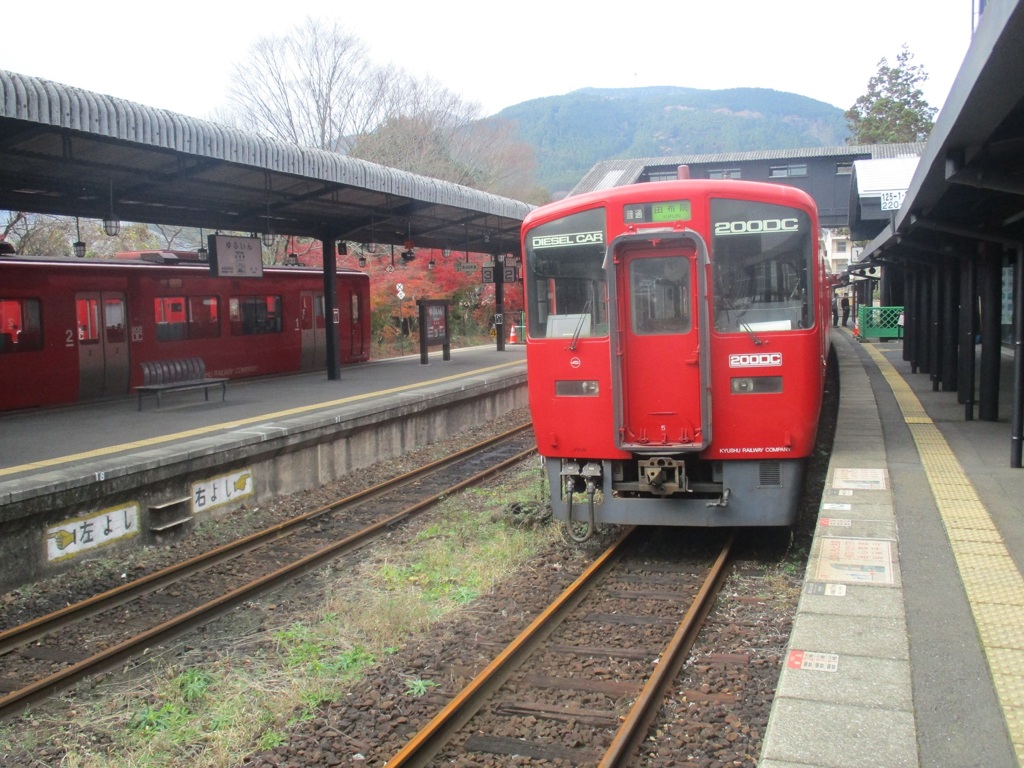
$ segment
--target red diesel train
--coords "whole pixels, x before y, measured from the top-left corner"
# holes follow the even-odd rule
[[[601,523],[688,526],[786,526],[796,521],[806,459],[813,450],[823,395],[830,331],[825,265],[820,256],[817,212],[811,197],[796,188],[775,184],[725,180],[682,180],[638,184],[579,195],[533,210],[522,223],[529,399],[538,449],[546,462],[554,513],[581,540]]]
[[[208,376],[235,378],[318,370],[326,367],[326,328],[322,271],[300,267],[266,267],[260,279],[213,277],[208,264],[184,261],[183,254],[156,251],[137,260],[36,259],[0,256],[0,411],[123,396],[144,382],[141,363],[201,357]],[[339,335],[339,357],[342,364],[368,360],[370,347],[369,277],[361,272],[347,270],[337,272],[338,313],[333,324]]]

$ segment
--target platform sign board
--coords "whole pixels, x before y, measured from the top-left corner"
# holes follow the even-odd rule
[[[428,364],[428,346],[442,345],[443,355],[443,360],[450,361],[450,338],[449,315],[450,300],[441,300],[419,299],[417,303],[419,314],[421,364]]]
[[[262,277],[262,244],[260,238],[222,235],[210,235],[208,239],[209,259],[211,274],[215,277],[256,278]]]
[[[140,508],[138,503],[130,502],[125,504],[61,522],[46,529],[46,538],[47,560],[53,562],[73,557],[86,551],[117,542],[138,535],[140,528]]]
[[[906,190],[890,190],[881,192],[880,201],[881,211],[895,211],[900,209],[905,198]]]
[[[837,654],[814,652],[798,649],[792,649],[788,654],[786,663],[788,668],[805,671],[832,672],[838,672],[839,658]]]
[[[805,583],[804,592],[809,595],[815,595],[831,597],[845,597],[847,593],[847,584],[841,584],[823,582],[809,581]]]
[[[836,468],[833,473],[832,488],[839,490],[888,490],[887,473],[884,468]]]
[[[837,537],[821,537],[821,544],[814,578],[819,581],[870,584],[894,584],[892,542],[887,540]]]

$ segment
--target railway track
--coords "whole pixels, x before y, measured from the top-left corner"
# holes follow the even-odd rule
[[[408,473],[180,563],[0,633],[0,658],[4,659],[0,685],[0,717],[69,687],[79,680],[113,666],[214,619],[235,606],[364,545],[448,495],[476,483],[523,460],[535,451],[528,423]]]
[[[642,547],[631,551],[633,529],[629,529],[500,653],[387,763],[386,768],[455,764],[484,755],[525,757],[567,765],[624,766],[634,758],[713,603],[727,571],[732,543],[731,535],[713,562],[702,566],[650,558]],[[583,666],[566,664],[569,657],[586,657],[596,661]],[[566,668],[580,673],[566,676]],[[520,669],[529,658],[529,670]]]

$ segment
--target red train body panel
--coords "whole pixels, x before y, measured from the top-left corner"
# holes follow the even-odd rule
[[[530,402],[539,452],[546,458],[556,519],[586,522],[708,526],[787,525],[795,520],[805,458],[812,452],[820,413],[829,340],[829,323],[825,267],[818,251],[818,219],[812,199],[796,188],[755,182],[688,180],[640,184],[577,196],[534,210],[522,224]]]
[[[158,264],[125,260],[110,261],[55,259],[0,258],[0,412],[127,395],[143,381],[141,363],[193,357],[203,357],[208,376],[238,378],[324,369],[327,324],[323,315],[323,275],[317,270],[294,267],[265,269],[261,279],[214,278],[206,264]],[[338,272],[338,308],[339,357],[343,364],[368,360],[370,345],[369,278],[361,272]]]

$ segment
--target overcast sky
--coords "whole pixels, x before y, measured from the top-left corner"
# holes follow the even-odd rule
[[[289,0],[272,4],[185,0],[162,3],[110,0],[74,3],[39,0],[20,7],[17,24],[10,17],[0,44],[0,68],[203,118],[225,104],[229,77],[258,37],[284,34],[307,17],[339,20],[369,46],[374,61],[395,64],[420,77],[429,76],[482,109],[485,116],[530,99],[567,93],[576,89],[668,85],[705,89],[760,87],[796,93],[846,109],[865,91],[883,56],[893,66],[904,42],[930,77],[922,89],[931,107],[943,104],[970,43],[974,0],[774,0],[688,0],[609,3],[523,0],[509,3],[382,0]]]

